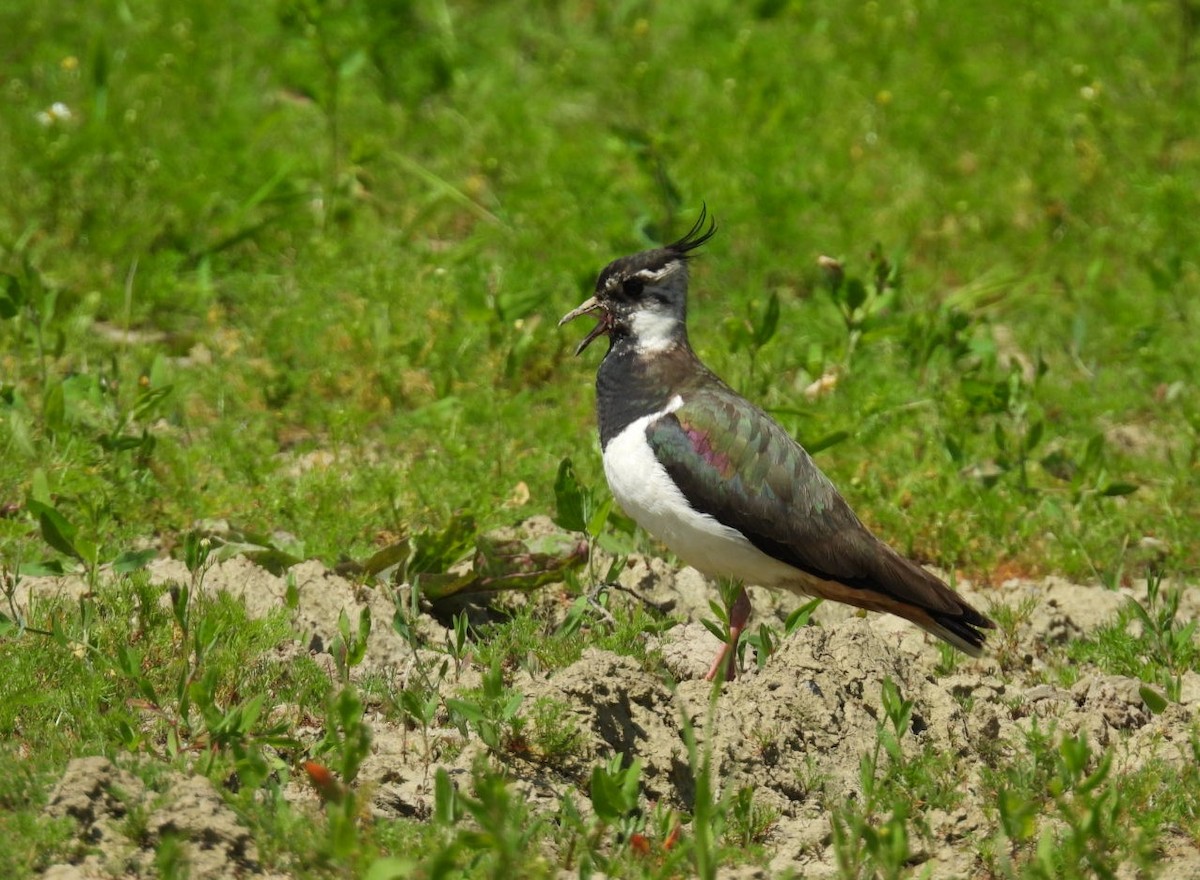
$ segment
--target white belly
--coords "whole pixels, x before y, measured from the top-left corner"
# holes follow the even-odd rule
[[[611,490],[620,507],[643,528],[662,541],[683,561],[710,577],[726,577],[757,585],[795,588],[798,570],[768,556],[755,547],[740,533],[707,514],[694,511],[654,454],[646,439],[646,428],[652,422],[682,405],[682,399],[676,396],[663,412],[638,419],[610,441],[603,454],[604,471]]]

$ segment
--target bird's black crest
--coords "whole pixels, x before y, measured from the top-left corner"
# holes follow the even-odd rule
[[[698,248],[709,240],[715,235],[717,228],[715,220],[708,217],[706,204],[702,202],[702,208],[698,218],[690,230],[680,239],[666,246],[665,250],[672,252],[677,256],[687,258],[689,252]],[[708,221],[708,227],[705,231],[706,221]]]

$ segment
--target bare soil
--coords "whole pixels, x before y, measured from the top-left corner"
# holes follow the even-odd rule
[[[567,790],[586,806],[589,767],[617,752],[642,761],[645,799],[688,808],[695,792],[682,730],[685,717],[709,743],[723,786],[752,786],[757,800],[780,815],[768,836],[769,869],[744,876],[772,876],[790,868],[808,878],[837,876],[827,805],[858,796],[860,757],[875,745],[881,711],[880,684],[889,677],[915,705],[912,729],[903,742],[915,754],[928,745],[952,756],[957,767],[958,807],[924,815],[929,834],[912,836],[916,860],[935,878],[978,874],[978,841],[995,833],[996,813],[983,796],[982,769],[1020,753],[1032,725],[1066,734],[1085,731],[1092,746],[1115,749],[1114,773],[1127,772],[1152,759],[1187,762],[1200,704],[1200,674],[1185,675],[1181,700],[1155,716],[1139,696],[1140,681],[1085,669],[1070,689],[1044,683],[1045,649],[1111,621],[1123,604],[1145,593],[1144,584],[1113,592],[1057,579],[1015,580],[982,592],[960,584],[961,591],[982,607],[1032,602],[1033,608],[1003,651],[979,660],[965,658],[951,675],[934,675],[940,656],[930,637],[902,621],[823,605],[816,614],[821,625],[802,628],[783,642],[761,670],[751,661],[736,681],[725,684],[710,718],[710,687],[702,678],[717,642],[698,622],[714,592],[693,569],[675,570],[660,559],[636,557],[620,577],[624,587],[648,600],[667,604],[685,620],[653,641],[675,683],[629,658],[591,647],[567,668],[535,675],[521,670],[514,681],[529,708],[543,695],[569,705],[584,737],[578,749],[554,766],[512,759],[510,776],[534,808],[554,809]],[[70,763],[50,801],[50,813],[75,819],[86,856],[76,864],[52,866],[45,878],[154,877],[154,853],[167,834],[188,849],[192,878],[264,876],[253,841],[210,781],[200,776],[169,775],[153,791],[122,766],[139,760],[133,755],[111,760],[85,756]],[[432,812],[434,771],[442,765],[458,780],[466,779],[478,746],[462,746],[457,729],[434,728],[423,735],[374,713],[374,750],[358,779],[373,794],[375,815],[425,818]],[[343,609],[356,621],[360,607],[370,606],[375,624],[362,672],[384,672],[403,686],[419,658],[389,625],[395,606],[391,591],[354,584],[312,561],[291,569],[301,600],[293,616],[301,638],[283,651],[310,651],[325,659]],[[243,559],[232,559],[209,570],[202,588],[242,597],[252,613],[265,613],[283,605],[287,582]],[[1200,877],[1200,856],[1188,842],[1165,834],[1163,877]],[[755,589],[756,620],[782,619],[799,600]],[[181,563],[163,559],[152,566],[152,579],[164,585],[188,580]],[[68,580],[25,581],[35,596],[80,589]],[[421,625],[435,646],[445,643],[446,629],[433,615],[422,615]],[[558,615],[564,606],[551,586],[528,600]],[[121,831],[131,810],[138,810],[145,830],[135,841]],[[1182,613],[1193,618],[1200,609],[1196,591],[1187,591]],[[288,795],[302,801],[315,796],[298,781]],[[467,667],[458,684],[476,685],[479,673]],[[545,521],[530,524],[530,531],[546,530]],[[444,656],[422,651],[422,662]]]

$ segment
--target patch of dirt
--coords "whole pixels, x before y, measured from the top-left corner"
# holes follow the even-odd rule
[[[963,658],[951,674],[935,675],[941,656],[930,637],[903,621],[824,604],[815,615],[822,625],[800,628],[758,669],[750,651],[741,677],[724,685],[715,705],[703,677],[718,644],[700,623],[715,592],[694,569],[677,570],[660,559],[633,557],[621,573],[611,601],[646,601],[684,619],[649,644],[663,658],[666,673],[646,671],[635,659],[590,647],[575,664],[545,674],[517,673],[512,684],[525,695],[522,713],[544,697],[566,706],[582,737],[578,747],[551,766],[505,757],[515,785],[531,808],[553,810],[567,791],[585,812],[590,767],[616,753],[641,760],[644,797],[689,809],[696,794],[683,731],[688,724],[710,749],[724,788],[753,788],[757,802],[779,814],[765,845],[772,854],[767,876],[791,869],[806,877],[837,877],[829,814],[831,805],[861,797],[860,757],[876,744],[883,681],[890,678],[914,707],[911,729],[901,742],[912,755],[929,746],[955,762],[959,799],[951,810],[929,810],[922,818],[926,835],[911,835],[917,858],[933,877],[978,874],[978,840],[994,835],[995,811],[984,805],[983,769],[1019,756],[1030,731],[1085,732],[1092,746],[1114,748],[1114,772],[1129,772],[1156,758],[1184,766],[1200,707],[1200,676],[1190,672],[1182,681],[1181,700],[1156,716],[1144,705],[1137,680],[1085,669],[1071,688],[1048,684],[1044,678],[1046,650],[1110,621],[1130,598],[1145,596],[1144,583],[1112,592],[1055,578],[1010,581],[981,593],[961,587],[972,602],[1026,610],[1003,651],[978,660]],[[170,836],[186,847],[194,878],[257,874],[255,845],[211,784],[200,777],[172,778],[163,790],[151,791],[135,777],[102,757],[72,761],[52,799],[51,812],[73,817],[91,854],[79,864],[51,867],[45,877],[151,876],[155,847]],[[434,772],[441,766],[464,785],[481,746],[436,723],[422,734],[374,714],[372,751],[358,779],[372,794],[375,815],[427,818],[432,812]],[[374,624],[362,672],[383,672],[403,687],[419,658],[389,624],[396,606],[391,590],[359,586],[310,561],[290,570],[300,598],[293,614],[301,639],[294,647],[326,657],[343,610],[356,625],[360,608],[370,608]],[[253,613],[263,614],[283,606],[288,583],[242,558],[215,564],[204,577],[203,589],[241,596]],[[754,589],[755,619],[779,624],[802,599]],[[1195,852],[1168,834],[1163,839],[1164,876],[1197,871]],[[530,596],[503,596],[499,602],[533,602],[553,620],[569,605],[549,587]],[[52,592],[71,594],[79,587],[64,578],[23,581],[24,602]],[[150,568],[153,581],[166,585],[190,580],[181,563],[161,559]],[[430,645],[445,644],[448,622],[423,613],[419,624]],[[1180,616],[1200,614],[1200,592],[1185,591]],[[131,809],[145,817],[140,838],[125,834]],[[478,684],[478,672],[468,665],[454,688]],[[421,651],[420,660],[439,666],[445,654]],[[313,795],[297,783],[289,797],[312,801]],[[539,519],[527,531],[542,534],[549,526]]]
[[[176,846],[175,859],[188,865],[189,876],[198,880],[254,875],[264,876],[258,867],[255,843],[207,777],[171,774],[161,791],[151,791],[138,777],[100,756],[72,760],[50,798],[48,814],[76,820],[79,839],[96,850],[77,864],[59,864],[50,867],[43,875],[48,880],[86,880],[117,875],[156,877],[163,867],[157,861],[169,840]]]

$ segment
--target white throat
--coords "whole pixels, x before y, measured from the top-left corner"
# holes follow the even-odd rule
[[[657,353],[673,347],[678,341],[679,318],[666,309],[652,308],[645,308],[634,312],[631,318],[631,327],[638,351],[644,353]]]

